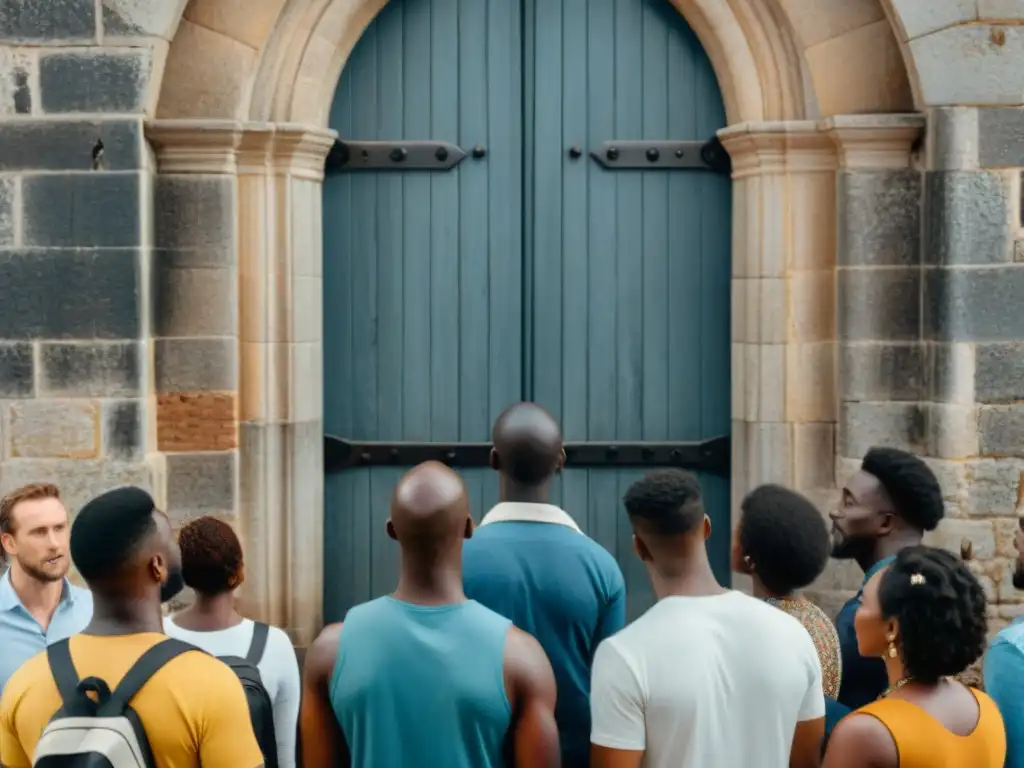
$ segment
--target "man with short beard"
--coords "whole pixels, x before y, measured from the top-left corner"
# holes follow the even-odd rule
[[[0,500],[0,540],[9,568],[0,580],[0,684],[0,694],[13,673],[27,660],[50,645],[82,630],[90,621],[93,607],[91,593],[70,583],[66,576],[69,568],[69,534],[68,515],[56,486],[41,483],[28,485],[13,491]]]
[[[856,561],[864,573],[864,585],[875,574],[892,562],[901,549],[920,544],[925,532],[936,528],[944,515],[944,504],[941,489],[933,471],[919,458],[900,449],[874,447],[864,456],[861,469],[850,478],[843,489],[839,507],[832,514],[833,558]],[[863,657],[859,654],[854,619],[862,599],[862,589],[843,606],[836,618],[842,657],[842,680],[838,697],[839,704],[852,710],[872,702],[885,691],[888,681],[885,665],[881,659]],[[827,728],[835,724],[830,712]]]
[[[1020,617],[997,634],[984,658],[983,673],[985,690],[996,703],[1002,715],[1007,736],[1007,749],[1005,768],[1024,768],[1024,617]],[[1022,518],[1015,535],[1014,545],[1018,555],[1012,578],[1013,587],[1024,591],[1024,518]]]

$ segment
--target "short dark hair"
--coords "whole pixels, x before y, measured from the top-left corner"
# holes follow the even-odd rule
[[[115,489],[102,494],[88,502],[77,514],[71,529],[70,550],[74,564],[81,576],[89,583],[106,581],[120,573],[131,560],[141,544],[156,532],[155,504],[150,494],[140,488],[128,486]]]
[[[665,469],[652,472],[630,486],[623,499],[624,505],[632,521],[641,525],[655,535],[672,536],[690,532],[703,521],[705,515],[699,483],[695,477],[688,472],[676,469]]]
[[[739,542],[744,554],[750,557],[760,581],[775,594],[784,595],[807,586],[821,574],[827,564],[831,548],[830,534],[822,515],[812,502],[798,493],[778,485],[768,484],[754,489],[741,501],[741,519],[739,527]]]
[[[944,517],[944,502],[941,488],[932,470],[919,457],[895,448],[874,447],[866,454],[862,463],[862,470],[876,477],[889,495],[895,507],[894,511],[905,521],[919,531],[933,531]]]
[[[243,551],[237,535],[229,524],[212,516],[205,516],[189,522],[180,530],[178,539],[182,558],[182,575],[187,586],[202,594],[214,596],[235,589],[243,564]]]
[[[899,622],[903,661],[907,675],[920,682],[934,683],[944,677],[960,674],[982,655],[987,639],[986,597],[983,588],[961,559],[942,549],[920,545],[903,549],[882,577],[878,595],[883,618],[896,618]]]

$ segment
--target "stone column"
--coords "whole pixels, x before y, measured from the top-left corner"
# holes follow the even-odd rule
[[[177,328],[173,345],[186,346],[193,376],[163,377],[165,399],[188,417],[167,413],[166,432],[168,510],[176,517],[200,512],[225,514],[238,521],[246,550],[246,581],[241,594],[247,614],[286,628],[299,648],[309,645],[322,622],[322,550],[323,546],[321,188],[324,160],[334,140],[330,133],[301,126],[165,120],[149,125],[148,136],[157,149],[161,188],[179,191],[177,213],[159,213],[190,229],[187,241],[207,254],[201,268],[215,270],[203,284],[173,292],[182,308],[195,301],[186,327]],[[156,367],[170,367],[170,339]],[[196,423],[195,434],[179,438],[182,423]],[[215,316],[219,325],[197,327],[203,317]],[[171,210],[174,194],[163,198]]]
[[[888,445],[925,453],[925,431],[918,406],[925,383],[925,350],[921,343],[920,311],[921,273],[921,172],[912,166],[911,147],[923,134],[923,119],[916,116],[865,116],[828,119],[826,127],[840,151],[837,178],[838,307],[840,428],[839,455],[852,461],[838,471],[844,477],[872,445]]]
[[[816,458],[832,452],[834,418],[834,311],[832,282],[834,266],[834,147],[812,122],[743,124],[723,130],[720,135],[733,160],[734,198],[733,269],[733,369],[734,501],[755,486],[767,482],[786,483],[809,491],[831,486],[831,470]]]
[[[733,471],[732,498],[734,515],[743,496],[755,486],[771,481],[794,487],[824,505],[833,487],[833,463],[835,420],[834,270],[835,262],[834,190],[835,147],[812,121],[736,125],[719,134],[733,161],[734,207],[732,303]]]

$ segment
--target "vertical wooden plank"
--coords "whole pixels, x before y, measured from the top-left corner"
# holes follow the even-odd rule
[[[404,305],[403,406],[403,439],[425,441],[431,439],[431,237],[431,174],[410,172],[404,175],[403,226],[405,233],[404,264],[403,268],[405,285]],[[402,138],[415,139],[435,138],[431,135],[432,94],[431,85],[431,65],[432,47],[431,24],[432,1],[410,1],[404,3],[404,35],[394,45],[404,48],[404,122]]]
[[[701,319],[699,309],[702,300],[700,280],[700,259],[694,255],[699,246],[700,212],[695,175],[700,172],[670,173],[668,203],[670,212],[668,237],[670,302],[668,307],[669,349],[669,371],[668,422],[671,439],[700,439],[701,380],[697,372],[701,358]],[[695,87],[697,57],[688,40],[677,27],[670,36],[668,56],[669,90],[673,97],[669,102],[669,128],[673,138],[698,139],[695,117],[696,92]]]
[[[489,424],[508,404],[523,399],[523,121],[522,0],[489,1],[486,22],[488,88],[486,101],[488,138],[483,143],[488,149],[488,234],[490,315],[488,356]],[[498,501],[498,484],[495,472],[483,475],[483,504],[486,509]]]
[[[616,328],[614,344],[616,350],[615,437],[621,440],[642,439],[641,378],[642,374],[643,332],[644,219],[642,171],[611,172],[615,183],[617,231],[616,250]],[[643,137],[644,95],[643,6],[635,0],[616,0],[615,51],[615,138],[635,140]]]
[[[490,334],[488,236],[489,229],[488,200],[489,164],[466,160],[457,168],[458,190],[458,295],[456,299],[459,310],[458,345],[458,439],[465,441],[487,441],[490,433],[489,338]],[[474,0],[459,0],[457,5],[458,41],[458,143],[468,149],[488,137],[488,67],[477,64],[487,61],[487,26],[488,4]],[[484,488],[491,471],[484,469],[475,469],[461,472],[467,486],[473,519],[479,522],[489,508],[484,499]]]
[[[377,384],[378,428],[375,438],[379,440],[400,440],[403,436],[404,293],[405,289],[404,270],[405,233],[403,227],[404,195],[404,173],[377,173],[377,196],[375,212],[378,249],[376,254],[360,254],[360,258],[376,261],[379,311],[376,325],[378,370]],[[385,7],[374,23],[379,41],[377,48],[377,99],[379,122],[373,136],[402,137],[404,125],[404,71],[405,49],[394,41],[403,39],[404,11],[403,2],[392,2]]]
[[[488,163],[479,163],[467,158],[457,169],[459,188],[458,216],[460,225],[458,232],[459,276],[459,391],[460,441],[485,441],[489,439],[491,420],[489,376],[490,296],[489,261],[486,255],[489,250]],[[458,142],[467,149],[488,136],[488,68],[477,63],[487,61],[487,26],[488,4],[479,0],[458,0],[458,46],[460,66],[458,70]]]
[[[700,246],[702,303],[701,310],[702,387],[701,432],[704,438],[729,434],[731,427],[729,388],[720,385],[730,379],[731,358],[730,353],[731,185],[724,176],[704,172],[697,177],[701,216]],[[705,474],[701,479],[708,509],[714,524],[708,551],[716,573],[723,584],[731,581],[729,562],[731,543],[729,479]],[[713,76],[711,67],[692,30],[686,29],[680,32],[699,53],[702,60],[696,85],[698,103],[697,130],[709,136],[725,123],[726,119],[718,85]]]
[[[564,98],[562,64],[563,0],[543,0],[534,4],[532,34],[534,45],[533,66],[538,75],[533,82],[533,118],[527,125],[526,160],[532,167],[532,195],[528,196],[527,216],[532,216],[532,239],[527,242],[524,262],[532,267],[529,275],[531,294],[526,310],[526,316],[532,318],[527,343],[532,362],[531,388],[524,396],[541,404],[557,419],[561,418],[561,381],[563,364],[562,305],[563,168],[568,158],[562,146],[562,106]]]
[[[323,275],[325,296],[335,297],[334,302],[324,302],[324,376],[345,392],[351,392],[351,368],[347,363],[351,356],[352,333],[351,318],[351,230],[344,223],[351,211],[351,177],[334,176],[326,179],[323,188],[323,209],[335,213],[324,217],[323,252],[324,256]],[[351,477],[337,474],[325,477],[324,565],[324,589],[325,620],[330,621],[342,620],[346,606],[352,603],[354,542],[351,511],[355,491]],[[349,398],[324,398],[324,429],[327,434],[351,434],[352,423]],[[351,133],[351,82],[346,79],[339,88],[331,111],[331,123],[343,136]]]
[[[643,207],[643,314],[642,433],[645,440],[667,440],[669,433],[668,405],[669,401],[669,258],[668,232],[670,219],[675,213],[669,209],[669,174],[656,172],[643,173],[642,189]],[[668,117],[669,101],[674,97],[669,88],[668,40],[671,29],[662,16],[664,10],[648,4],[643,4],[643,138],[658,139],[671,136]]]
[[[521,7],[519,1],[488,2],[487,25],[487,46],[488,90],[487,94],[488,140],[481,143],[490,148],[486,161],[489,167],[488,188],[490,328],[489,355],[490,421],[494,419],[506,406],[522,398],[522,333],[523,315],[522,292],[523,215],[522,204],[522,152],[523,142],[522,119]]]
[[[563,160],[563,194],[561,205],[563,220],[561,249],[543,257],[561,261],[562,285],[561,300],[561,390],[558,394],[563,432],[567,440],[588,440],[589,358],[591,351],[588,328],[590,308],[589,281],[590,255],[589,176],[595,171],[588,152],[593,140],[589,125],[588,97],[590,90],[588,49],[590,37],[588,17],[590,3],[586,0],[561,0],[563,19],[570,20],[562,25],[562,152],[575,145],[584,154],[578,159]],[[561,476],[561,504],[586,531],[591,531],[588,470],[568,468]],[[543,363],[554,367],[558,363]]]
[[[347,472],[346,481],[351,487],[351,508],[347,511],[352,517],[353,555],[351,571],[351,585],[349,590],[350,604],[341,607],[340,613],[344,613],[349,607],[368,600],[374,595],[373,582],[373,540],[371,478],[370,470]]]
[[[386,524],[390,514],[390,504],[395,486],[406,470],[402,468],[379,467],[358,472],[369,480],[365,501],[368,514],[364,515],[370,530],[371,546],[369,547],[371,559],[369,569],[371,574],[370,589],[362,599],[367,600],[393,591],[397,583],[399,556],[398,544],[387,535]]]
[[[459,440],[459,291],[459,178],[454,173],[435,173],[430,175],[430,350],[430,436],[433,441]],[[432,138],[457,141],[459,134],[459,48],[456,43],[458,27],[458,0],[433,0],[430,29],[431,44],[430,85],[430,134]]]
[[[617,307],[616,264],[617,220],[615,214],[616,196],[614,180],[594,166],[594,161],[589,158],[587,227],[589,234],[588,265],[586,287],[588,298],[585,342],[589,349],[587,364],[587,432],[585,439],[599,441],[615,439],[617,378],[616,371],[617,352],[615,348]],[[607,2],[589,4],[587,18],[587,87],[588,149],[615,138],[614,84],[615,80],[615,4]],[[615,552],[616,533],[615,522],[615,479],[597,471],[588,471],[588,533],[610,551]]]
[[[376,205],[378,174],[358,174],[352,178],[352,214],[348,225],[352,231],[352,283],[351,290],[353,333],[353,358],[361,362],[352,369],[353,384],[350,396],[353,408],[353,424],[351,437],[366,439],[377,434],[377,368],[378,364],[376,331],[377,317],[376,256],[378,252]],[[375,26],[359,41],[360,55],[355,58],[352,73],[352,136],[376,135],[378,129],[377,112],[378,82],[378,34]]]

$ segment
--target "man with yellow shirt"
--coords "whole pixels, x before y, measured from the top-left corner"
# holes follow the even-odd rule
[[[168,639],[162,632],[161,605],[183,589],[179,551],[168,518],[157,510],[148,492],[130,486],[110,491],[89,502],[79,513],[72,528],[70,546],[72,560],[93,593],[93,619],[83,632],[69,638],[70,655],[78,678],[98,677],[114,689],[143,652]],[[248,707],[239,679],[224,663],[196,649],[176,656],[159,669],[129,702],[144,729],[157,768],[257,768],[263,765],[263,757],[252,730]],[[45,652],[30,659],[9,680],[0,703],[0,763],[6,768],[30,768],[41,734],[63,703]]]

